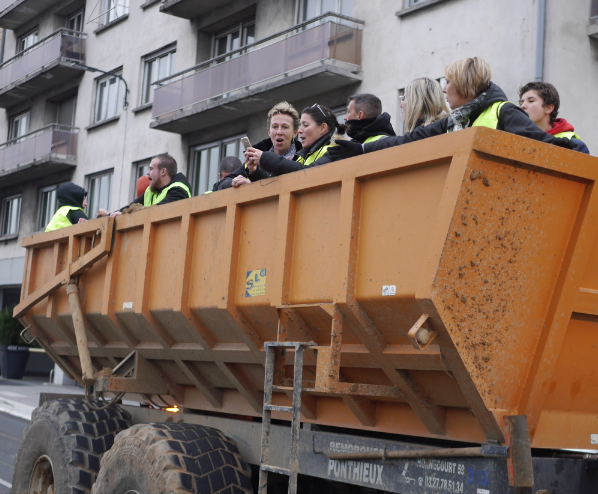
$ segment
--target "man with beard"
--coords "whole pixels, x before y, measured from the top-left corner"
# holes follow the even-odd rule
[[[123,210],[135,204],[139,204],[146,207],[157,205],[162,205],[191,197],[190,185],[185,176],[181,173],[177,173],[177,163],[173,157],[165,153],[156,156],[151,160],[147,174],[150,181],[149,187],[145,190],[144,194],[141,195],[130,204],[109,215],[114,217],[122,214]],[[97,217],[107,216],[108,212],[104,210],[100,210]]]
[[[390,116],[387,112],[382,113],[382,105],[380,99],[372,94],[364,93],[354,95],[349,97],[349,102],[344,119],[347,127],[347,134],[352,140],[362,144],[376,141],[384,137],[392,136],[396,135],[390,121]]]

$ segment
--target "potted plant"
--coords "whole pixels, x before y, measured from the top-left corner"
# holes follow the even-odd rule
[[[0,376],[5,379],[22,379],[24,374],[29,357],[29,347],[24,344],[20,337],[20,334],[23,328],[20,322],[16,319],[12,317],[13,311],[13,307],[8,307],[0,311]]]

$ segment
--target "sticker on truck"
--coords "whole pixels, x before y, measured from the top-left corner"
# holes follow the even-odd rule
[[[383,285],[382,292],[382,296],[392,296],[396,295],[396,285]]]
[[[265,295],[266,281],[266,269],[259,270],[247,271],[246,284],[246,297],[252,297],[261,296]]]

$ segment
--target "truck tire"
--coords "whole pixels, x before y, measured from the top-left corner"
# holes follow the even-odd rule
[[[191,424],[159,423],[135,425],[117,437],[114,446],[102,459],[100,472],[93,488],[92,494],[125,494],[131,492],[149,494],[252,494],[251,471],[242,458],[235,443],[218,430],[210,427]]]
[[[20,447],[15,459],[12,487],[12,492],[17,493],[39,492],[45,494],[89,494],[99,470],[101,457],[112,445],[117,434],[131,426],[130,414],[116,406],[100,411],[93,411],[84,399],[60,399],[45,403],[33,411],[31,422],[23,431]],[[100,407],[102,402],[91,402]]]

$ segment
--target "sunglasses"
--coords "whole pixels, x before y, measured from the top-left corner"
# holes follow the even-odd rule
[[[310,108],[316,107],[320,110],[325,119],[327,119],[328,118],[325,113],[322,109],[319,104],[315,103],[317,104],[312,105],[312,107]]]

